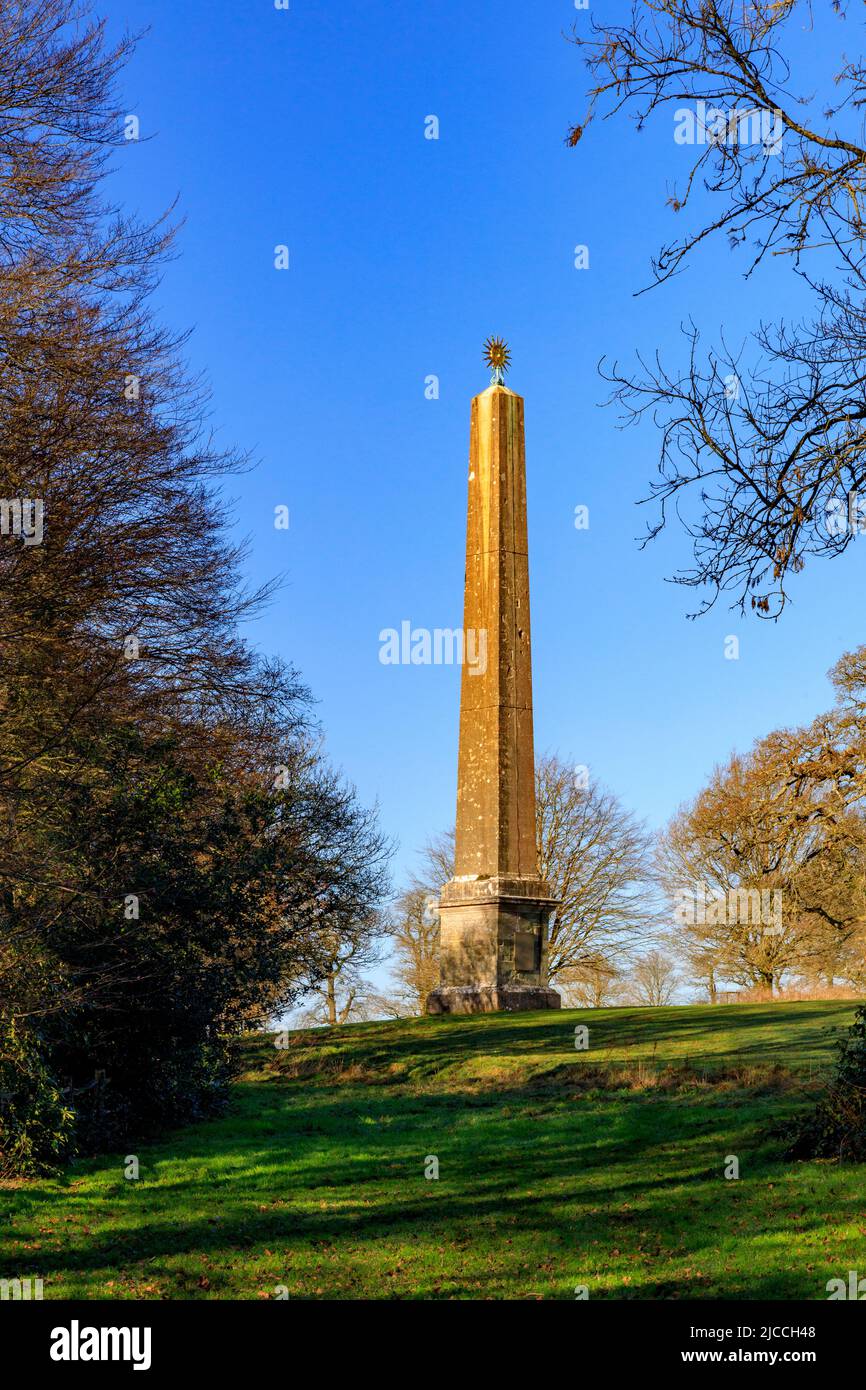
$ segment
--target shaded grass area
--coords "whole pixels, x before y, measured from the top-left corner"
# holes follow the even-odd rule
[[[833,1056],[832,1041],[852,1020],[854,1004],[834,1002],[607,1011],[404,1021],[293,1035],[284,1051],[265,1038],[252,1041],[230,1114],[140,1150],[141,1178],[125,1180],[122,1154],[81,1163],[63,1178],[0,1189],[0,1277],[43,1277],[46,1298],[271,1298],[281,1286],[291,1298],[570,1298],[585,1284],[592,1298],[825,1298],[827,1280],[866,1267],[866,1187],[863,1168],[784,1161],[772,1128],[811,1102]],[[589,1027],[589,1050],[575,1051],[574,1029]],[[724,1178],[731,1155],[740,1160],[739,1180]],[[424,1178],[432,1155],[439,1161],[439,1180]]]

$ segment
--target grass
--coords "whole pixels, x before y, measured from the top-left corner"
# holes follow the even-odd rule
[[[852,1020],[854,1004],[831,1001],[768,1005],[628,1009],[403,1021],[292,1035],[286,1051],[264,1038],[251,1041],[230,1114],[139,1149],[140,1180],[125,1180],[122,1153],[81,1162],[62,1178],[6,1186],[0,1193],[0,1277],[42,1277],[47,1298],[273,1298],[279,1285],[298,1298],[574,1298],[576,1286],[587,1285],[591,1298],[826,1298],[826,1280],[866,1268],[866,1203],[862,1168],[786,1161],[772,1128],[812,1102],[833,1055],[833,1040]],[[574,1050],[575,1026],[589,1026],[589,1051]],[[428,1155],[439,1158],[439,1180],[423,1176]],[[739,1180],[723,1176],[729,1155],[739,1159]]]

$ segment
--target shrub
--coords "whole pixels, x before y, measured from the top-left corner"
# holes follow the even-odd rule
[[[14,1020],[0,1014],[0,1178],[45,1175],[58,1170],[71,1156],[73,1148],[74,1114],[41,1056],[38,1039],[16,1027]]]
[[[86,1154],[153,1138],[168,1128],[190,1124],[223,1112],[228,1098],[228,1087],[234,1068],[234,1050],[231,1039],[216,1038],[211,1042],[177,1037],[174,1052],[169,1052],[170,1037],[161,1034],[136,1046],[134,1030],[130,1030],[129,1046],[118,1037],[118,1053],[107,1070],[98,1072],[95,1079],[75,1090],[76,1125],[80,1151]]]
[[[838,1045],[838,1059],[824,1096],[814,1111],[797,1123],[791,1136],[788,1156],[798,1158],[836,1158],[842,1161],[866,1162],[866,1004],[856,1010],[854,1024]]]

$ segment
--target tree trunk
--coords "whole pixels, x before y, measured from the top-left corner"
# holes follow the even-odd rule
[[[337,1020],[336,1004],[335,993],[335,976],[332,972],[327,978],[327,1003],[329,1024],[335,1027]]]

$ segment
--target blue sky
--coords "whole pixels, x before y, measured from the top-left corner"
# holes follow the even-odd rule
[[[384,666],[379,661],[379,632],[404,620],[429,628],[461,625],[469,399],[488,384],[480,347],[491,332],[508,337],[514,358],[509,384],[526,398],[536,745],[586,764],[632,808],[657,826],[700,787],[715,763],[773,727],[805,721],[831,702],[825,671],[863,636],[858,545],[840,560],[807,566],[781,624],[744,620],[722,606],[693,623],[694,594],[664,582],[690,555],[687,538],[676,529],[643,553],[635,542],[650,514],[635,505],[656,470],[654,432],[618,431],[595,365],[604,354],[629,362],[637,349],[682,361],[677,326],[692,313],[713,337],[720,326],[737,342],[761,315],[796,312],[796,286],[777,266],[746,285],[738,256],[717,242],[676,282],[637,299],[653,253],[680,230],[665,202],[688,168],[688,152],[675,145],[670,114],[638,133],[627,121],[594,125],[576,151],[562,142],[584,107],[585,69],[566,32],[590,22],[569,0],[293,1],[287,12],[264,0],[229,6],[206,0],[111,0],[111,26],[151,27],[125,76],[124,99],[147,137],[118,154],[114,193],[149,217],[178,197],[186,228],[156,298],[160,316],[175,328],[193,327],[187,358],[210,379],[218,437],[252,449],[259,467],[232,484],[231,524],[252,542],[248,573],[257,581],[284,570],[287,585],[249,635],[297,664],[316,695],[330,754],[367,801],[378,800],[384,829],[399,840],[397,878],[426,838],[453,822],[459,689],[457,668]],[[812,76],[828,58],[834,30],[798,34]],[[288,532],[273,528],[275,506],[291,510]],[[723,657],[727,634],[740,637],[740,660]],[[577,244],[589,246],[589,270],[573,268]],[[278,244],[290,247],[290,269],[273,268]],[[589,531],[573,527],[577,505],[590,508]],[[440,377],[440,399],[425,400],[425,378]],[[625,10],[615,1],[594,6],[598,18]],[[424,139],[429,115],[439,117],[439,140]]]

